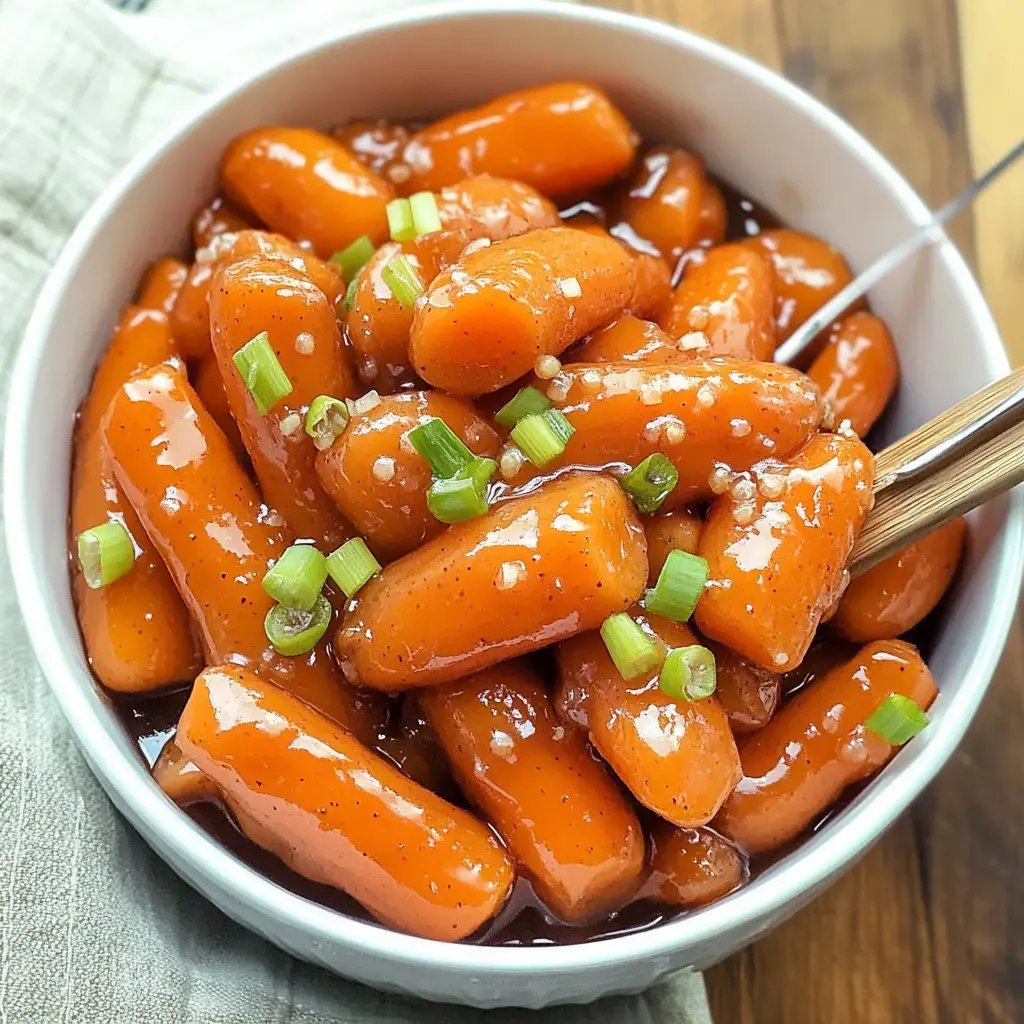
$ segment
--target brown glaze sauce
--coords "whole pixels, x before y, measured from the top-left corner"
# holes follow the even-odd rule
[[[494,946],[525,947],[577,944],[642,932],[685,915],[687,911],[640,899],[590,925],[569,925],[555,918],[538,897],[528,879],[519,877],[510,898],[499,914],[465,942]],[[353,898],[334,888],[314,883],[288,869],[281,861],[246,838],[223,808],[216,804],[194,804],[184,811],[237,857],[273,881],[303,897],[357,919],[373,923],[372,918]],[[148,696],[131,696],[108,693],[107,698],[147,764],[152,766],[165,742],[172,737],[189,692],[187,687]],[[719,179],[713,179],[724,195],[728,214],[727,241],[739,240],[781,223],[772,213]],[[785,678],[784,701],[851,652],[854,646],[830,639],[818,641],[803,665]],[[807,830],[804,837],[749,864],[749,878],[753,879],[792,850],[848,804],[867,782],[851,788]],[[584,215],[603,224],[607,222],[605,196],[584,197],[562,210],[563,216]],[[941,606],[910,638],[926,651],[936,622],[943,615]],[[550,651],[540,651],[533,659],[545,679],[554,678],[554,660]],[[510,496],[503,485],[495,483],[491,497],[494,502]]]

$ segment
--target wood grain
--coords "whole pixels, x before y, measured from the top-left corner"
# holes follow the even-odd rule
[[[1019,624],[1014,630],[999,674],[964,744],[935,784],[864,860],[816,902],[774,932],[705,974],[717,1024],[1006,1024],[1024,1020],[1024,750],[1017,734],[1024,714],[1024,687],[1019,683],[1024,644]],[[1024,82],[1018,45],[1024,33],[1023,0],[819,0],[614,0],[608,5],[669,20],[725,43],[778,68],[841,112],[889,157],[934,206],[953,195],[972,175],[998,157],[1024,131]],[[950,231],[964,253],[977,265],[1014,359],[1024,362],[1024,168],[1019,168],[981,201],[976,232],[968,215]]]

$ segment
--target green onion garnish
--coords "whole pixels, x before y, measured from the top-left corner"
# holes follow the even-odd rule
[[[496,461],[488,458],[476,457],[452,478],[434,480],[427,492],[427,502],[429,510],[440,521],[447,524],[454,524],[488,513],[487,488],[490,479],[497,467]]]
[[[270,344],[267,332],[262,332],[233,354],[233,362],[255,402],[260,415],[264,415],[280,400],[292,392],[293,387]]]
[[[362,538],[357,537],[348,541],[329,555],[326,560],[327,571],[336,584],[340,587],[347,597],[352,598],[365,583],[381,570],[381,566],[370,551]]]
[[[428,191],[414,193],[409,199],[414,227],[416,237],[442,230],[442,225],[439,215],[436,199],[433,193]]]
[[[637,623],[624,611],[609,616],[601,626],[600,633],[610,656],[623,679],[630,680],[653,671],[660,665],[665,656],[664,649],[647,635]]]
[[[418,453],[429,463],[433,477],[439,479],[454,478],[458,472],[470,464],[474,458],[473,453],[442,419],[434,418],[416,427],[408,433],[408,437]]]
[[[398,242],[404,242],[414,240],[416,236],[416,230],[410,200],[405,198],[397,198],[387,203],[386,210],[391,240]]]
[[[652,514],[657,510],[678,482],[678,471],[672,462],[663,453],[654,453],[646,458],[627,474],[620,478],[619,483],[629,495],[638,511],[644,514]]]
[[[113,520],[79,533],[77,540],[78,557],[85,580],[89,588],[98,589],[116,581],[131,569],[135,559],[135,549],[132,537],[122,523]]]
[[[511,431],[511,439],[536,466],[543,467],[563,453],[567,442],[575,430],[560,411],[552,408],[543,412],[524,416]]]
[[[681,550],[672,550],[667,557],[654,587],[646,591],[643,601],[644,607],[651,612],[679,622],[686,622],[691,617],[704,590],[708,575],[708,562],[703,558]]]
[[[344,308],[350,311],[353,307],[359,279],[359,271],[348,284],[343,302]]]
[[[317,450],[324,450],[331,447],[338,436],[346,429],[350,416],[348,408],[344,401],[325,395],[320,395],[314,399],[310,406],[305,419],[305,431],[312,439]]]
[[[424,285],[417,271],[405,254],[397,253],[381,270],[381,278],[398,302],[404,307],[408,307],[414,304],[419,295],[424,292]]]
[[[670,650],[660,671],[659,688],[671,697],[689,702],[704,699],[713,694],[716,688],[716,664],[713,652],[700,644]]]
[[[510,429],[514,427],[526,416],[542,413],[551,407],[552,403],[544,394],[534,387],[524,387],[512,399],[497,412],[494,419],[501,425]]]
[[[327,630],[332,618],[332,606],[326,597],[321,594],[317,597],[313,608],[308,611],[288,608],[280,604],[274,606],[265,617],[265,634],[277,653],[287,656],[296,656],[305,654],[312,650]]]
[[[358,273],[374,254],[375,250],[373,243],[368,236],[362,235],[343,250],[335,253],[331,258],[331,262],[338,264],[341,268],[344,280],[348,285],[353,281]]]
[[[274,565],[265,575],[262,582],[264,590],[276,601],[287,608],[309,612],[313,609],[327,576],[326,559],[318,549],[310,545],[295,544],[286,549]]]
[[[894,692],[889,694],[881,704],[865,722],[866,728],[876,733],[893,746],[901,746],[922,731],[929,723],[929,717],[912,699]]]

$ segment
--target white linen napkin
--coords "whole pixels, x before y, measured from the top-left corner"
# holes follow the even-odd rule
[[[15,604],[6,550],[0,541],[0,620],[4,628],[0,662],[0,1024],[262,1024],[266,1022],[400,1024],[434,1020],[462,1024],[485,1019],[479,1011],[436,1006],[379,993],[296,960],[226,918],[172,874],[113,809],[73,744],[32,656]],[[316,34],[327,16],[353,18],[416,0],[214,0],[121,0],[123,8],[147,7],[143,13],[116,12],[96,0],[0,0],[0,381],[5,382],[34,298],[66,238],[113,173],[212,86]],[[604,1000],[599,1007],[568,1007],[540,1013],[512,1010],[487,1013],[488,1024],[605,1021],[615,1024],[711,1024],[702,978],[690,973],[639,997]]]

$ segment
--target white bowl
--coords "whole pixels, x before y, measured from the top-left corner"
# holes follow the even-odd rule
[[[7,537],[19,598],[40,664],[92,768],[118,807],[171,867],[226,913],[296,955],[380,988],[480,1006],[541,1006],[639,990],[677,970],[710,965],[767,930],[810,900],[869,847],[932,779],[958,743],[978,706],[1003,647],[1020,586],[1024,518],[1019,494],[999,498],[972,517],[968,557],[930,661],[941,691],[930,727],[819,832],[745,888],[716,904],[644,933],[581,945],[524,949],[444,944],[395,933],[312,904],[264,878],[221,847],[160,794],[86,667],[70,595],[65,553],[72,418],[117,316],[146,264],[158,254],[184,248],[190,214],[213,193],[218,155],[231,136],[263,122],[328,124],[353,116],[411,116],[451,111],[516,87],[565,78],[589,79],[605,86],[646,138],[692,144],[715,170],[793,225],[820,234],[842,248],[856,269],[927,218],[926,207],[900,175],[848,125],[781,77],[715,44],[662,24],[586,7],[549,4],[475,2],[414,9],[353,30],[326,30],[328,40],[221,93],[120,175],[79,225],[40,296],[15,368],[6,438],[5,506]],[[870,298],[897,338],[905,377],[888,429],[896,437],[1009,369],[996,328],[971,274],[948,241],[918,258],[877,288]]]

